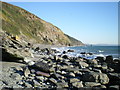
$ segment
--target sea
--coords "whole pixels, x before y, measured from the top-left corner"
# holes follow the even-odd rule
[[[69,52],[66,54],[72,57],[80,57],[78,56],[83,57],[87,59],[93,59],[99,56],[105,57],[109,55],[112,55],[114,59],[115,58],[119,58],[120,60],[120,46],[101,46],[91,45],[88,45],[84,46],[79,46],[69,47],[65,47],[55,48],[62,53],[64,51],[66,51],[70,49],[70,50],[74,50],[74,52]],[[93,53],[93,55],[85,55],[81,54],[82,52],[89,53]],[[58,54],[60,54],[59,52]]]

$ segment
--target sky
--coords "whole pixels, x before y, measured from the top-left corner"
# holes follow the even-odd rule
[[[118,3],[116,2],[8,2],[14,5],[18,6],[36,15],[42,19],[53,24],[54,25],[58,27],[65,33],[81,41],[86,44],[118,44]]]

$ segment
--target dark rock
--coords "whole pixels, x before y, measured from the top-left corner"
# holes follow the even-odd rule
[[[86,54],[86,52],[82,52],[79,54]]]
[[[66,51],[68,52],[73,52],[75,51],[70,49],[68,50]]]
[[[120,83],[120,73],[109,73],[108,76],[110,80],[110,82],[109,83],[113,85],[119,85]]]
[[[100,60],[97,62],[102,63],[105,61],[104,57],[98,56],[96,59]]]
[[[68,59],[68,56],[67,55],[63,55],[62,58],[67,59]]]
[[[86,82],[98,82],[102,84],[106,84],[109,83],[109,79],[107,75],[102,73],[94,72],[86,72],[83,76],[82,80]]]
[[[110,85],[108,89],[111,90],[120,90],[120,86],[118,85],[111,85],[111,87]]]
[[[109,55],[111,56],[106,56],[106,58],[105,62],[110,64],[111,63],[113,62],[113,56]]]
[[[46,73],[50,72],[50,66],[48,64],[41,62],[43,61],[39,61],[37,62],[33,65],[31,67],[44,72],[48,72]]]
[[[37,47],[36,46],[35,51],[39,51],[40,49],[41,48]]]
[[[64,51],[63,50],[63,54],[66,54],[68,52]]]

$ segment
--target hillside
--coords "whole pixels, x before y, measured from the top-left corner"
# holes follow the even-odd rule
[[[69,46],[78,44],[76,45],[83,45],[83,43],[75,39],[70,37],[71,36],[66,35],[57,27],[52,24],[45,21],[29,12],[19,7],[3,2],[2,3],[2,29],[3,31],[11,36],[19,38],[20,41],[34,43],[48,44],[53,45],[64,45]]]

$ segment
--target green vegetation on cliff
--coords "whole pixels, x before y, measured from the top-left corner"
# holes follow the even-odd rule
[[[83,45],[83,43],[73,38],[69,37],[69,36],[64,34],[59,28],[53,25],[52,24],[45,21],[36,16],[25,10],[19,7],[3,2],[2,3],[2,30],[10,34],[11,35],[16,36],[16,35],[22,40],[27,42],[38,43],[44,44],[59,45]]]

